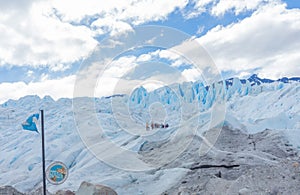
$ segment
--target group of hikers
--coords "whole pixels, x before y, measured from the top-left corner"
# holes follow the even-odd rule
[[[149,124],[147,121],[146,126],[146,130],[150,130],[151,127],[151,129],[164,128],[168,128],[169,126],[169,124],[163,124],[155,123],[151,122],[149,126]]]

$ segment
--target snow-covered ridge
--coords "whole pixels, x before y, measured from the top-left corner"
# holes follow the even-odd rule
[[[158,101],[165,104],[172,104],[176,103],[179,99],[190,103],[196,100],[206,104],[206,108],[209,108],[216,95],[220,95],[227,100],[231,98],[233,94],[237,93],[242,96],[247,95],[254,95],[258,93],[268,91],[272,91],[283,88],[287,84],[300,83],[300,77],[296,77],[290,78],[285,77],[275,80],[264,78],[259,78],[257,74],[253,74],[252,76],[247,79],[231,78],[218,82],[208,86],[204,83],[200,81],[192,82],[187,82],[179,84],[174,84],[170,86],[166,86],[155,90],[151,92],[147,92],[147,90],[142,86],[135,89],[129,97],[131,101],[137,104],[141,104],[147,107],[146,103]],[[30,101],[38,101],[40,100],[39,96],[35,95],[31,95],[20,98],[19,100],[9,100],[1,105],[1,107],[5,107],[9,105],[13,106],[17,102],[25,102],[30,99]],[[128,98],[126,94],[116,94],[102,98],[108,99],[118,97],[124,97]],[[44,102],[50,102],[54,101],[50,96],[46,96],[43,98]],[[68,98],[62,98],[57,101],[66,101]]]
[[[143,87],[136,88],[131,95],[129,99],[135,104],[140,105],[145,108],[149,106],[153,102],[157,101],[165,105],[171,105],[175,110],[179,105],[178,101],[188,102],[187,103],[199,102],[199,106],[201,111],[209,109],[217,99],[222,100],[228,101],[234,96],[256,95],[260,93],[279,90],[283,88],[287,85],[298,85],[300,82],[300,78],[297,77],[293,78],[282,78],[277,80],[265,79],[261,79],[255,74],[247,79],[232,78],[214,83],[208,87],[204,83],[199,81],[195,82],[187,82],[180,84],[175,84],[157,89],[151,92],[147,92],[147,90]]]
[[[95,98],[95,111],[102,126],[105,130],[106,136],[119,146],[136,152],[145,141],[144,136],[136,136],[122,130],[122,125],[132,128],[138,123],[144,129],[144,124],[152,119],[149,113],[150,108],[157,106],[157,110],[153,109],[154,116],[159,120],[164,117],[171,127],[162,131],[158,130],[150,139],[154,140],[163,139],[174,132],[180,117],[178,113],[183,112],[192,115],[200,111],[199,120],[204,130],[210,118],[209,112],[214,103],[221,101],[226,102],[226,114],[225,125],[240,129],[249,133],[253,133],[269,129],[284,131],[293,146],[300,148],[299,138],[300,120],[300,83],[298,78],[273,80],[261,79],[254,75],[246,80],[234,78],[218,82],[208,86],[201,82],[189,82],[167,86],[149,92],[142,87],[135,89],[131,95],[116,95],[109,97]],[[16,100],[10,100],[0,106],[0,185],[12,185],[21,191],[28,191],[41,186],[41,178],[40,135],[22,130],[21,123],[31,114],[42,108],[45,110],[46,150],[46,165],[56,160],[64,162],[70,170],[68,181],[60,186],[49,186],[49,190],[53,192],[62,189],[77,189],[82,181],[90,181],[103,184],[111,187],[121,194],[133,194],[140,190],[146,193],[154,189],[164,191],[171,187],[187,171],[180,168],[161,170],[154,174],[136,173],[128,172],[112,168],[94,157],[84,145],[76,129],[73,113],[72,100],[63,98],[56,101],[48,96],[41,99],[37,96],[27,96]],[[121,117],[116,121],[112,102],[118,105],[128,105],[131,116],[130,120]],[[84,108],[87,98],[78,98],[83,103],[79,105]],[[187,123],[187,130],[194,125]],[[163,104],[163,110],[158,107]],[[161,113],[164,109],[166,113]],[[162,184],[157,188],[157,184]],[[139,184],[135,183],[138,179]]]

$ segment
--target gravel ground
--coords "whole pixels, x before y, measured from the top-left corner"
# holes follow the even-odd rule
[[[184,194],[215,194],[237,194],[241,195],[248,194],[270,194],[268,195],[282,194],[295,195],[300,194],[300,159],[297,149],[293,148],[279,131],[271,130],[266,130],[257,134],[249,135],[241,130],[224,127],[217,141],[208,153],[204,155],[199,156],[199,148],[204,142],[204,138],[197,135],[186,151],[179,156],[176,160],[169,164],[162,167],[161,169],[165,169],[177,167],[189,169],[189,171],[177,184],[163,193],[172,195],[177,194],[183,195]],[[172,150],[173,145],[167,144],[158,144],[147,143],[142,149],[141,153],[146,161],[151,161],[159,158],[160,151]]]

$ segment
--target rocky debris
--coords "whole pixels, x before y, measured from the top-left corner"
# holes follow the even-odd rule
[[[117,195],[117,194],[114,190],[109,187],[101,185],[96,185],[86,182],[82,182],[79,188],[76,192],[75,194],[78,195]]]
[[[39,188],[34,190],[28,193],[24,193],[27,195],[39,195],[43,194],[43,187],[41,187]],[[47,189],[46,194],[48,195],[52,195],[52,193],[50,193]]]
[[[117,194],[114,190],[109,187],[97,184],[95,185],[91,183],[86,182],[82,182],[79,188],[76,192],[74,192],[67,190],[66,191],[62,190],[57,191],[55,194],[51,194],[51,193],[47,191],[47,195],[117,195]],[[11,186],[3,186],[5,187],[0,187],[0,195],[40,195],[44,193],[42,192],[43,188],[42,187],[32,192],[23,194],[24,193],[19,192],[14,188]]]
[[[5,187],[0,187],[0,195],[39,195],[43,194],[43,188],[41,187],[37,189],[33,190],[30,192],[26,193],[22,193],[18,191],[18,190],[11,186],[3,186]],[[56,195],[73,195],[74,193],[73,194],[59,193]],[[47,190],[47,195],[54,195],[48,191]]]
[[[11,186],[3,186],[5,187],[0,187],[0,195],[24,195],[24,194],[18,191],[14,188]]]
[[[55,195],[75,195],[75,193],[71,191],[67,190],[67,191],[60,190],[56,192]]]
[[[174,186],[163,194],[238,194],[242,195],[253,194],[298,194],[300,190],[300,158],[297,149],[293,148],[279,131],[269,130],[250,135],[243,131],[225,126],[222,130],[217,141],[206,155],[199,155],[199,149],[204,139],[197,135],[189,146],[177,159],[161,168],[162,169],[174,168],[177,167],[191,170]],[[151,162],[162,157],[155,155],[163,153],[159,150],[171,150],[170,143],[167,147],[160,143],[160,147],[156,147],[157,143],[152,145],[149,141],[142,149],[140,153],[145,161]]]

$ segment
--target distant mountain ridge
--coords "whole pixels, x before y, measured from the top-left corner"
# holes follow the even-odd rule
[[[247,79],[240,79],[240,82],[243,84],[245,84],[247,80],[250,82],[251,86],[256,85],[260,85],[264,83],[268,83],[279,82],[286,83],[295,82],[300,82],[300,77],[290,77],[292,78],[284,77],[280,78],[276,80],[274,80],[266,78],[261,78],[256,74],[254,74]],[[234,78],[230,78],[225,80],[227,86],[228,85],[232,85],[232,82]]]

